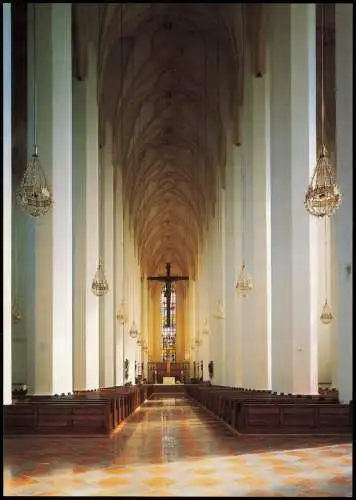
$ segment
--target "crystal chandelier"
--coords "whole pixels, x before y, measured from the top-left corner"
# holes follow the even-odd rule
[[[321,146],[318,160],[307,190],[304,203],[306,209],[311,216],[319,217],[332,216],[340,205],[342,198],[342,194],[336,180],[334,165],[332,163],[329,158],[327,149],[325,145],[324,132],[325,113],[324,96],[324,6],[322,3],[321,8],[322,17],[321,28],[321,111],[322,115],[321,120]]]
[[[131,327],[129,331],[129,334],[132,339],[136,339],[138,335],[138,331],[134,319],[131,326]]]
[[[197,332],[197,337],[195,341],[195,345],[196,347],[200,347],[202,345],[202,341],[199,337],[199,332]]]
[[[252,290],[253,286],[252,284],[252,280],[248,274],[246,268],[244,261],[241,268],[241,270],[236,286],[236,288],[239,294],[242,298],[246,297],[248,293]]]
[[[236,289],[239,293],[240,297],[245,298],[252,289],[253,287],[252,280],[247,271],[245,261],[246,248],[245,239],[246,208],[246,180],[245,170],[246,166],[245,162],[244,155],[242,155],[242,203],[243,207],[242,214],[242,250],[243,256],[241,269],[240,274],[238,280],[236,284]]]
[[[224,314],[224,310],[220,300],[219,300],[217,305],[217,309],[215,314],[213,316],[217,319],[224,319],[225,315]]]
[[[210,331],[209,324],[208,325],[208,321],[206,318],[203,325],[202,334],[205,335],[209,335]]]
[[[16,201],[24,212],[31,217],[38,218],[45,215],[53,205],[53,197],[40,161],[37,142],[37,96],[36,69],[37,36],[36,7],[34,3],[33,8],[33,25],[34,29],[33,40],[33,72],[34,76],[33,83],[33,104],[34,126],[34,135],[33,142],[34,151],[24,173],[22,180],[16,194]]]
[[[127,315],[125,311],[125,307],[124,300],[122,300],[120,306],[119,311],[116,316],[120,324],[123,325],[127,322]]]
[[[327,248],[327,220],[325,217],[324,222],[325,220],[325,225],[324,227],[325,231],[324,235],[325,235],[324,257],[325,275],[325,297],[327,297],[328,287],[328,272],[327,274],[328,269]],[[325,298],[325,302],[321,312],[320,319],[323,324],[329,324],[332,322],[333,318],[332,314],[331,309],[328,303],[327,298]]]
[[[92,290],[94,294],[98,296],[102,296],[106,294],[108,292],[109,288],[108,283],[104,274],[103,267],[103,265],[100,260],[92,284]]]
[[[331,309],[327,301],[327,299],[325,299],[325,301],[320,317],[321,322],[324,324],[329,324],[332,322],[333,318],[332,314]]]

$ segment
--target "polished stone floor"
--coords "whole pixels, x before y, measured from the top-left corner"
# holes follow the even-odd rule
[[[111,437],[83,438],[13,438],[4,440],[4,496],[238,496],[299,496],[309,497],[352,496],[352,449],[351,438],[339,437],[257,437],[239,436],[193,402],[181,397],[159,397],[148,401],[129,418]]]

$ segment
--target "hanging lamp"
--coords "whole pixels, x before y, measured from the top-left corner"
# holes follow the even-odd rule
[[[94,294],[98,296],[102,296],[106,294],[108,292],[109,288],[103,269],[103,265],[101,261],[99,261],[98,267],[92,283],[92,287],[91,287]]]
[[[210,331],[209,324],[208,325],[208,321],[209,320],[205,319],[202,330],[202,334],[205,335],[209,335]]]
[[[218,300],[217,307],[217,309],[214,315],[213,314],[214,318],[219,319],[223,319],[225,318],[224,311],[221,301],[222,300]]]
[[[33,129],[34,133],[33,142],[33,153],[24,173],[22,180],[16,194],[16,201],[24,212],[28,215],[34,218],[38,218],[43,216],[49,211],[53,204],[53,197],[43,169],[41,163],[38,150],[37,137],[37,62],[36,58],[37,52],[37,33],[36,10],[36,5],[33,3],[33,114],[34,124]]]
[[[332,216],[340,205],[342,198],[342,194],[336,180],[336,176],[334,167],[330,159],[325,143],[324,131],[325,123],[324,82],[324,4],[321,4],[321,13],[322,17],[321,24],[321,115],[321,145],[318,160],[307,190],[304,203],[306,209],[311,216],[319,217]]]
[[[324,324],[329,324],[332,322],[333,318],[332,312],[327,300],[328,284],[328,270],[327,247],[327,222],[326,218],[324,219],[325,223],[325,230],[324,234],[325,238],[324,262],[325,270],[325,300],[320,317],[321,322]]]
[[[132,339],[136,339],[138,335],[138,332],[135,321],[133,320],[130,330],[129,329],[129,334]]]
[[[243,206],[242,221],[242,252],[243,256],[241,270],[236,285],[236,289],[241,298],[245,298],[249,294],[253,287],[252,280],[248,273],[245,262],[246,249],[245,234],[246,212],[246,166],[245,162],[244,155],[242,155],[242,202]]]

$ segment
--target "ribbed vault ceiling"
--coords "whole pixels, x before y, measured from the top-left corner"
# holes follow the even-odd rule
[[[241,39],[236,33],[241,35],[241,11],[237,5],[220,7],[215,4],[124,4],[103,6],[101,16],[99,65],[100,109],[101,117],[113,124],[113,159],[116,168],[122,171],[124,204],[134,236],[143,273],[152,274],[163,271],[166,261],[172,262],[174,272],[195,275],[198,254],[204,240],[207,223],[214,210],[218,172],[225,167],[226,133],[236,122],[241,96]]]

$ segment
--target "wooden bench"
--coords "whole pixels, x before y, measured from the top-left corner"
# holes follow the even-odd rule
[[[330,397],[314,395],[280,395],[266,391],[243,391],[225,387],[218,387],[204,388],[200,386],[188,388],[189,395],[237,430],[241,432],[251,432],[248,413],[246,417],[244,407],[251,407],[261,415],[260,426],[256,428],[256,433],[304,433],[314,432],[317,427],[319,433],[349,433],[352,425],[352,405],[339,405],[337,393],[331,393]],[[308,416],[307,423],[303,422],[303,414]],[[276,424],[276,414],[280,419],[280,425]],[[270,424],[265,425],[263,418]],[[266,412],[262,413],[265,407]],[[315,408],[322,408],[320,411]]]
[[[272,433],[281,434],[352,434],[352,405],[344,404],[307,404],[293,405],[281,403],[277,404],[271,403],[259,403],[243,402],[238,409],[236,429],[240,432],[251,434],[268,434]]]
[[[73,394],[63,395],[31,396],[21,397],[12,404],[4,406],[5,435],[61,434],[66,435],[101,434],[108,434],[134,411],[152,392],[152,386],[137,386],[133,387],[114,387],[96,390],[77,391]]]
[[[89,435],[96,435],[109,434],[112,430],[114,426],[114,416],[110,399],[99,399],[97,400],[87,400],[57,401],[49,400],[21,402],[10,405],[4,405],[4,435]]]

